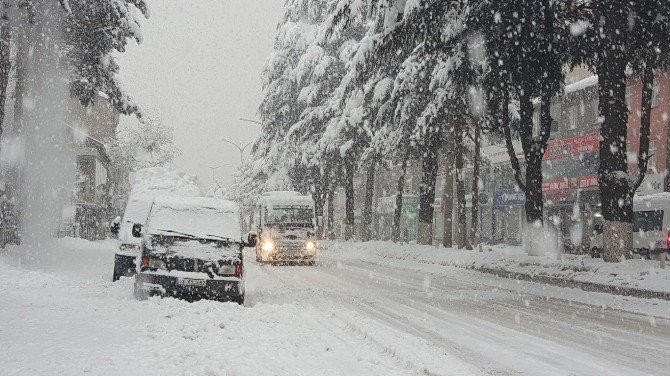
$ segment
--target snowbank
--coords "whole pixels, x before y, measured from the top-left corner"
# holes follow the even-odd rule
[[[657,261],[633,259],[620,263],[606,263],[601,259],[594,259],[588,256],[570,255],[530,256],[523,252],[523,247],[501,246],[485,246],[481,251],[475,250],[471,251],[451,249],[441,247],[406,244],[402,245],[389,242],[349,243],[333,242],[335,243],[321,242],[325,252],[344,257],[355,257],[373,262],[429,264],[460,267],[469,269],[507,272],[572,281],[610,286],[624,289],[629,288],[670,294],[670,269],[660,269]]]

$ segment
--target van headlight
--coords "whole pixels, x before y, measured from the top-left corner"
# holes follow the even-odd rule
[[[217,274],[221,275],[222,276],[226,276],[235,275],[236,267],[235,265],[221,265],[218,270]]]
[[[261,248],[264,252],[268,253],[273,251],[275,247],[274,243],[271,241],[265,241],[261,244]]]
[[[316,250],[316,243],[312,241],[308,241],[305,243],[305,247],[306,251],[311,252],[315,252]]]

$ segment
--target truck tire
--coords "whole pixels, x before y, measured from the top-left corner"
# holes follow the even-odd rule
[[[236,297],[231,298],[231,302],[237,303],[239,305],[243,306],[244,304],[245,299],[245,295],[240,295],[238,296],[234,296]]]

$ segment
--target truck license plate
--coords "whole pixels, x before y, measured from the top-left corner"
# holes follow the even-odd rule
[[[183,280],[182,278],[182,285],[187,286],[206,286],[206,280],[184,278]]]

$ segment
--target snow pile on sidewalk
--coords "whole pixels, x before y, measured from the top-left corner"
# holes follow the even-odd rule
[[[79,238],[61,238],[52,240],[50,244],[45,244],[38,249],[31,247],[27,249],[21,246],[9,245],[4,250],[0,249],[0,261],[6,265],[31,271],[38,271],[52,273],[58,273],[59,277],[75,276],[78,278],[111,279],[114,260],[114,253],[117,248],[117,241],[113,239],[93,242]],[[103,277],[100,272],[106,273]]]
[[[658,261],[633,259],[620,263],[606,263],[601,259],[594,259],[589,256],[569,255],[528,256],[521,247],[507,246],[484,246],[482,250],[459,250],[440,247],[411,244],[397,244],[389,242],[334,242],[325,244],[324,252],[346,258],[354,258],[366,260],[375,263],[388,263],[393,264],[410,262],[418,265],[427,264],[458,267],[479,270],[494,270],[540,277],[550,277],[564,280],[657,292],[670,293],[670,269],[660,269]]]

